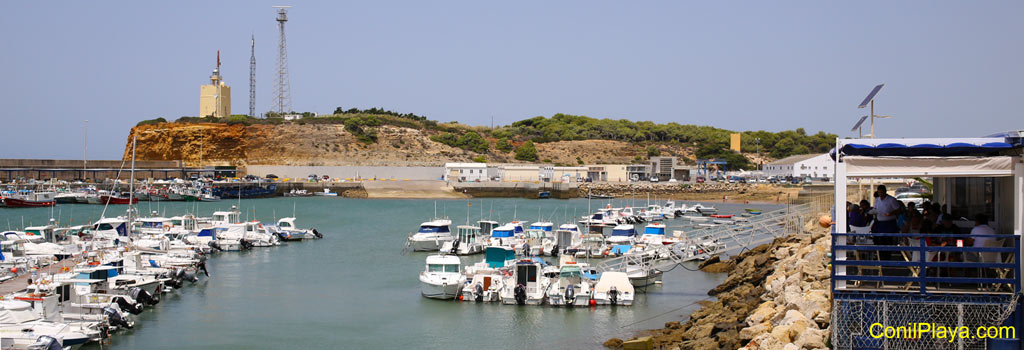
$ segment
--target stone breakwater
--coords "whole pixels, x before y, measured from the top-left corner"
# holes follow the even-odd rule
[[[649,336],[654,348],[706,350],[715,349],[782,349],[787,350],[810,349],[825,349],[828,341],[831,303],[828,298],[829,286],[829,273],[826,266],[830,240],[826,230],[815,226],[809,221],[803,233],[776,240],[772,243],[759,246],[726,261],[709,260],[700,266],[706,272],[729,272],[727,280],[707,293],[718,300],[701,302],[701,308],[691,313],[687,322],[667,322],[664,329],[648,331],[640,336]],[[624,342],[619,339],[611,339],[604,343],[607,348],[620,348]]]
[[[696,183],[692,184],[676,183],[652,183],[641,182],[637,183],[580,183],[578,189],[579,197],[585,197],[589,194],[596,195],[609,195],[617,197],[628,197],[633,196],[640,198],[648,195],[660,197],[671,197],[675,199],[710,200],[715,199],[773,201],[778,200],[795,199],[800,188],[763,184],[719,183]]]

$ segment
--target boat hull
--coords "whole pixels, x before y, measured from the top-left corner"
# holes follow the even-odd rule
[[[47,207],[53,206],[57,203],[55,200],[43,201],[33,201],[25,200],[17,198],[4,198],[3,203],[8,207]]]
[[[130,198],[132,199],[107,196],[100,196],[100,203],[117,204],[138,204],[138,198],[136,197]]]
[[[454,240],[454,237],[447,237],[427,238],[419,239],[414,237],[409,240],[410,249],[414,251],[438,251],[444,243]]]
[[[463,286],[457,283],[451,284],[437,284],[421,281],[421,293],[424,297],[432,299],[448,300],[456,298],[460,293]]]

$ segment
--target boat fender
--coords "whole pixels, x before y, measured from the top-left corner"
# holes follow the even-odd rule
[[[525,305],[526,301],[525,286],[521,285],[523,284],[519,284],[515,287],[514,291],[514,295],[517,305]]]
[[[477,302],[481,302],[483,301],[483,297],[484,291],[482,286],[483,285],[478,283],[475,287],[475,301]]]
[[[571,284],[566,287],[565,294],[564,293],[565,301],[566,305],[573,304],[575,300],[575,289],[574,285]]]

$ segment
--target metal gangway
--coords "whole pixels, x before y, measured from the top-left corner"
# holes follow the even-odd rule
[[[720,254],[733,253],[752,248],[785,236],[790,233],[799,232],[810,215],[816,214],[816,210],[822,210],[820,201],[792,206],[750,217],[748,221],[742,221],[729,225],[723,225],[684,232],[680,242],[634,253],[627,253],[622,256],[605,260],[595,266],[598,271],[617,271],[650,274],[653,270],[668,271],[679,264]]]

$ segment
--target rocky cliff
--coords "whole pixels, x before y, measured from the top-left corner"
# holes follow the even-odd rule
[[[377,142],[370,144],[360,142],[340,124],[281,124],[231,125],[223,123],[179,123],[175,122],[135,126],[128,137],[124,157],[130,160],[132,137],[138,135],[136,160],[183,160],[186,166],[235,165],[292,165],[439,166],[446,162],[470,162],[480,154],[449,146],[430,140],[433,131],[385,125],[371,128],[378,136]],[[537,144],[538,160],[554,164],[575,165],[581,162],[588,164],[629,164],[638,156],[646,159],[646,149],[644,145],[618,141],[596,140],[564,141]],[[489,162],[516,163],[513,153],[499,152],[493,147],[497,140],[492,139],[490,151],[483,155]],[[675,145],[657,146],[664,154],[692,158],[692,149]]]

